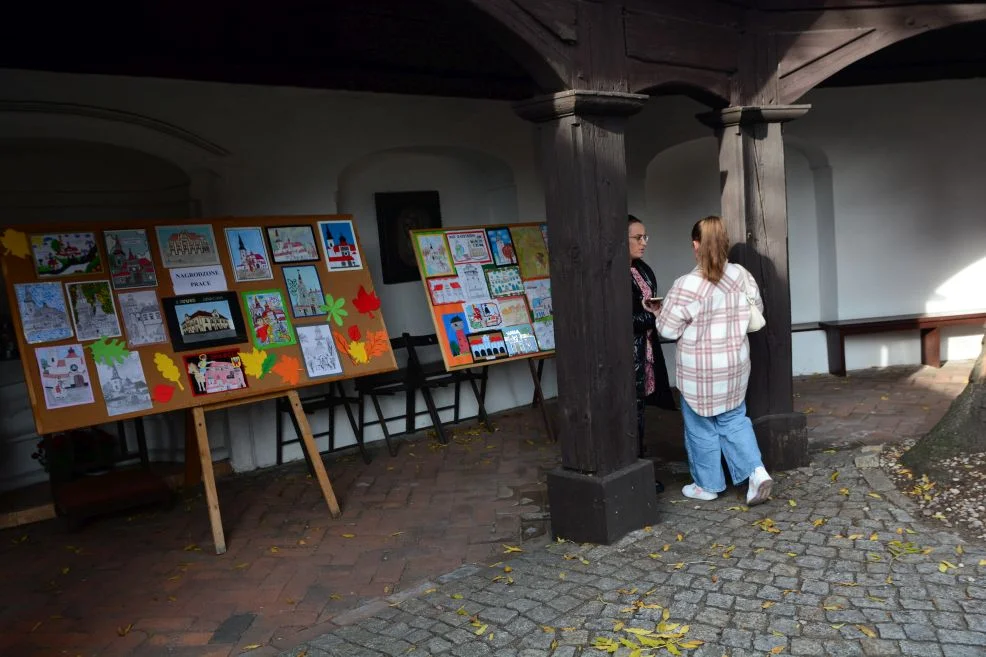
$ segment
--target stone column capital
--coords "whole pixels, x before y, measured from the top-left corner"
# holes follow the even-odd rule
[[[590,90],[567,90],[560,92],[536,97],[514,103],[513,108],[516,114],[526,120],[537,123],[541,123],[566,117],[592,115],[601,116],[628,117],[640,111],[648,99],[647,95],[618,92]]]
[[[718,129],[755,124],[774,123],[783,123],[800,118],[810,110],[811,104],[792,105],[731,106],[720,110],[704,113],[697,115],[698,120],[711,128]]]

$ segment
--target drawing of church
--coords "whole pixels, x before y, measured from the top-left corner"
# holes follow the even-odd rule
[[[355,245],[349,244],[344,235],[340,235],[337,245],[335,238],[329,233],[326,240],[326,250],[330,269],[359,268],[361,267],[358,257],[358,252]]]
[[[131,250],[125,253],[119,237],[117,235],[113,248],[110,253],[111,268],[114,287],[118,289],[123,288],[157,285],[156,276],[152,261],[144,255],[138,256]]]
[[[239,278],[255,278],[269,275],[270,271],[266,260],[264,256],[249,250],[245,245],[243,241],[242,236],[238,236],[238,242],[239,262],[235,265]]]
[[[309,289],[303,280],[300,269],[298,272],[295,289],[292,295],[292,299],[296,312],[296,316],[310,316],[318,314],[323,301],[321,297],[321,291]]]

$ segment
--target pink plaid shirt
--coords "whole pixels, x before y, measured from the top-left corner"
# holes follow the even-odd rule
[[[750,373],[750,351],[746,332],[750,319],[750,311],[745,289],[747,285],[755,303],[762,313],[763,304],[758,287],[750,273],[738,264],[728,263],[720,282],[714,285],[704,278],[697,269],[676,280],[663,302],[661,310],[656,320],[656,328],[663,337],[677,340],[676,367],[677,386],[690,407],[700,416],[712,417],[738,407],[744,400]]]

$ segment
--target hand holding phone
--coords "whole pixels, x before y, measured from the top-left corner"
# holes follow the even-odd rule
[[[651,297],[643,300],[643,305],[645,309],[653,313],[659,312],[663,298],[664,297]]]

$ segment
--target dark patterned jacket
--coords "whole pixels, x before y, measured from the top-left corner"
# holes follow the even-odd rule
[[[635,281],[631,278],[634,345],[634,366],[637,398],[644,398],[645,382],[646,333],[650,328],[654,355],[654,366],[656,385],[654,394],[646,399],[646,403],[672,410],[676,408],[671,392],[666,365],[661,348],[657,331],[653,330],[655,325],[655,316],[643,307],[643,296]],[[633,261],[631,266],[638,271],[651,288],[654,296],[661,296],[662,292],[657,289],[654,271],[642,260],[638,259]]]

